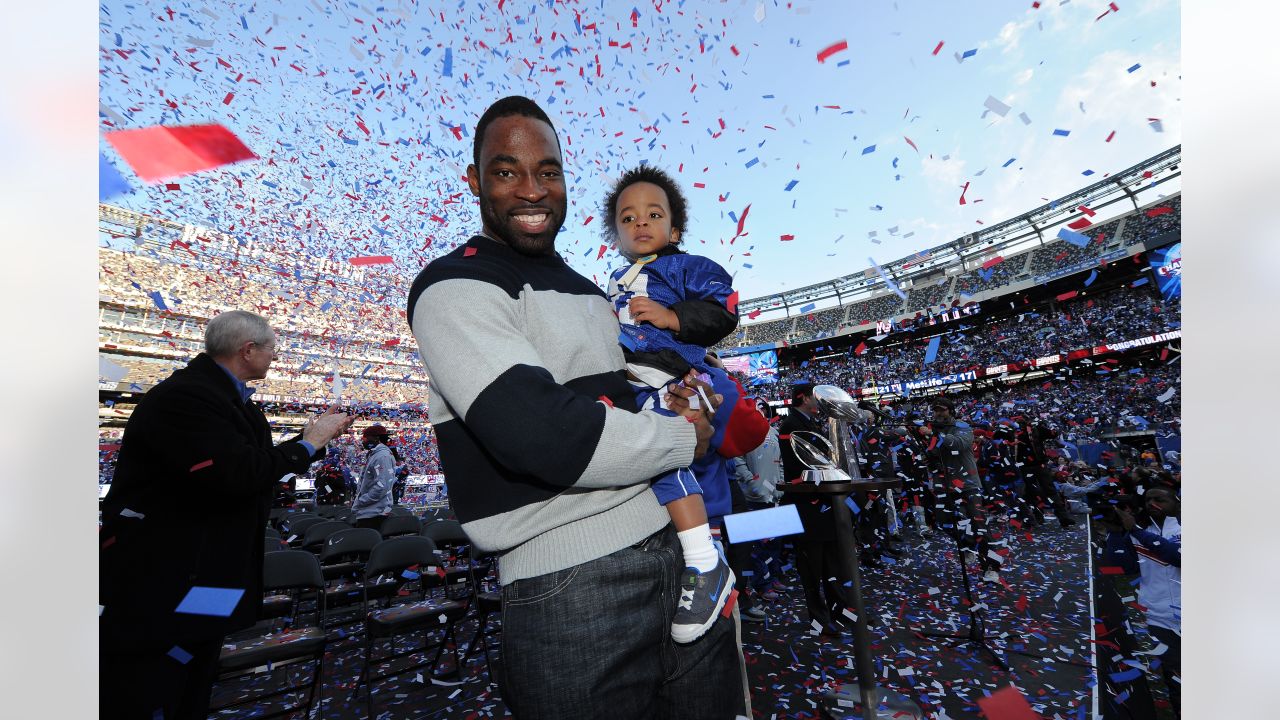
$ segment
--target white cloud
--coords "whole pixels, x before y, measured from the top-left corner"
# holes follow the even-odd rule
[[[1013,76],[1013,81],[1014,85],[1020,86],[1025,84],[1030,81],[1034,74],[1034,68],[1027,68]]]

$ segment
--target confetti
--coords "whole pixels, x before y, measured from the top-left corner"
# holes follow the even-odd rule
[[[244,589],[193,586],[175,609],[176,613],[226,617],[230,617],[244,593]]]
[[[188,174],[228,164],[258,158],[241,141],[220,124],[171,127],[154,127],[132,130],[123,130],[106,133],[105,138],[125,160],[139,177],[148,183],[171,177]]]

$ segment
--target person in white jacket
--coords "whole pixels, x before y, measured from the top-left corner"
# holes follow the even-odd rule
[[[362,436],[362,442],[368,453],[365,466],[360,478],[352,508],[355,513],[355,526],[378,529],[384,516],[388,514],[392,505],[392,487],[395,480],[395,470],[396,458],[393,451],[387,444],[390,436],[388,430],[380,424],[374,424],[365,429]]]
[[[1140,575],[1138,602],[1146,608],[1147,627],[1151,637],[1167,649],[1157,655],[1175,712],[1180,716],[1181,576],[1181,543],[1180,502],[1172,489],[1162,486],[1149,488],[1144,495],[1144,504],[1149,523],[1144,528],[1128,511],[1117,507],[1115,512],[1123,528],[1112,528],[1107,539],[1103,562],[1117,565],[1131,573],[1137,570]]]

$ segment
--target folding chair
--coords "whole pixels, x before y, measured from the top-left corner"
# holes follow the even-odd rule
[[[421,523],[415,515],[392,514],[383,519],[380,527],[380,531],[383,538],[387,538],[404,535],[419,535],[421,531]]]
[[[432,539],[440,549],[452,552],[453,564],[444,563],[446,594],[456,598],[473,596],[480,590],[474,579],[475,571],[482,577],[488,573],[491,566],[491,561],[482,565],[475,562],[472,557],[470,540],[462,529],[461,524],[455,520],[438,520],[423,527],[420,535]]]
[[[282,531],[282,536],[284,536],[287,542],[294,544],[301,540],[307,529],[312,526],[327,521],[326,519],[316,515],[308,515],[300,518],[293,517],[285,519],[285,525]]]
[[[402,505],[393,505],[389,511],[389,516],[412,516],[416,517],[411,509]]]
[[[403,536],[384,540],[373,549],[364,570],[365,644],[364,662],[353,697],[358,693],[361,685],[366,685],[368,717],[374,718],[373,696],[374,682],[401,675],[427,665],[433,673],[445,648],[454,638],[455,624],[467,614],[467,604],[456,600],[425,598],[425,583],[419,583],[423,600],[368,611],[368,591],[377,576],[393,572],[408,581],[424,578],[438,562],[435,544],[430,539],[416,536]],[[376,664],[380,665],[399,658],[436,648],[433,659],[377,676],[371,676],[370,671],[375,662],[372,656],[375,640],[388,639],[419,630],[423,631],[423,647],[405,651],[393,653],[377,659]],[[429,631],[442,625],[445,629],[443,636],[434,644],[429,641]],[[455,643],[454,652],[455,667],[459,667]]]
[[[290,549],[287,543],[284,542],[281,538],[268,536],[264,540],[264,553],[288,550]]]
[[[301,536],[301,540],[298,544],[299,548],[318,554],[321,548],[329,537],[335,533],[347,529],[351,529],[350,525],[344,522],[335,520],[324,520],[318,523],[309,524]]]
[[[326,647],[326,635],[323,627],[325,611],[324,598],[324,582],[319,563],[315,555],[304,551],[288,550],[264,555],[264,591],[287,590],[296,593],[294,603],[295,609],[303,591],[315,591],[317,606],[316,625],[289,629],[285,631],[224,644],[219,658],[218,669],[220,681],[256,675],[255,669],[266,666],[273,672],[281,666],[314,658],[315,664],[306,705],[296,704],[269,714],[255,717],[274,717],[305,709],[308,717],[316,696],[316,690],[323,672],[323,659]],[[290,685],[281,689],[243,699],[211,710],[215,712],[298,691],[308,685]]]

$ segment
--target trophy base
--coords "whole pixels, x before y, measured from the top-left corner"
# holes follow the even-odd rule
[[[840,685],[823,693],[822,706],[827,717],[839,720],[856,720],[866,717],[863,713],[860,686],[854,683]],[[907,697],[888,689],[876,687],[871,692],[879,701],[879,707],[872,710],[871,717],[904,720],[919,720],[924,717],[922,709]]]
[[[808,482],[817,484],[824,483],[829,483],[850,482],[852,479],[848,473],[840,469],[832,467],[825,467],[821,468],[809,468],[803,471],[801,478],[802,482]]]

